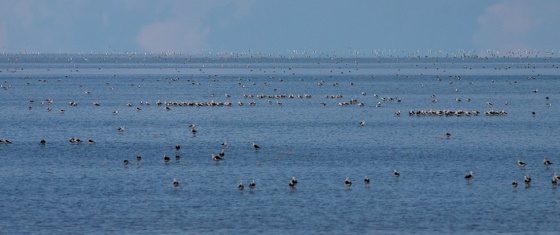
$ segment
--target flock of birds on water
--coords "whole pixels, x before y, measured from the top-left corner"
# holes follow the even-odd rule
[[[225,151],[228,147],[227,141],[221,144],[221,148],[218,154],[211,153],[211,160],[217,162],[225,160]],[[555,173],[551,177],[550,181],[553,187],[559,186],[560,180],[560,176]],[[291,190],[295,189],[298,182],[297,178],[294,176],[288,181],[287,185]],[[531,186],[532,179],[530,175],[524,175],[523,182],[527,189]],[[474,177],[473,171],[469,171],[463,178],[470,184]],[[354,184],[350,177],[346,177],[343,182],[345,187],[350,187]],[[79,144],[83,142],[80,138],[73,137],[67,140],[73,144]],[[552,161],[545,156],[543,162],[544,167],[548,168],[553,164]],[[175,145],[176,154],[175,157],[176,162],[180,160],[179,150],[181,149],[181,145]],[[517,160],[516,165],[520,168],[525,168],[528,164],[521,160]],[[253,178],[248,185],[249,189],[252,190],[256,188],[256,182]],[[193,134],[197,133],[196,125],[194,124],[187,125]],[[255,151],[259,151],[262,147],[254,142],[250,146]],[[245,185],[242,179],[236,187],[241,191],[245,189]],[[363,179],[364,186],[369,186],[371,180],[367,175]],[[175,178],[172,179],[172,187],[180,187],[180,182]],[[166,165],[172,160],[168,155],[163,155],[163,161]],[[396,168],[392,173],[393,177],[398,177],[402,174]],[[5,139],[0,139],[0,144],[12,144],[12,141]],[[121,162],[125,168],[131,163],[127,158]],[[510,185],[514,188],[517,188],[519,184],[517,180],[513,180]],[[135,160],[139,163],[142,159],[142,155],[136,155]],[[41,139],[38,144],[45,145],[47,144],[45,139]],[[87,143],[91,144],[95,143],[94,139],[88,138]],[[448,138],[451,136],[451,133],[447,132],[444,137]],[[361,121],[359,126],[364,126],[366,121]],[[119,129],[119,131],[124,131],[124,129]]]
[[[433,117],[442,116],[467,117],[480,115],[482,112],[475,110],[454,110],[448,109],[434,110],[417,109],[419,110],[410,110],[407,114],[411,117]],[[168,112],[173,107],[229,107],[234,105],[234,102],[221,102],[212,100],[206,101],[164,101],[156,100],[155,105],[164,107]],[[285,99],[312,99],[312,94],[243,94],[243,98],[248,99],[266,99],[268,104],[284,105],[280,100]],[[375,107],[382,107],[384,103],[400,103],[404,100],[399,97],[382,97],[376,94],[372,94],[378,101]],[[488,109],[482,113],[486,116],[504,116],[509,114],[504,110],[493,110],[493,102],[486,102]],[[225,160],[225,152],[228,147],[228,143],[224,142],[218,154],[211,153],[210,157],[212,161],[219,162]],[[336,106],[343,106],[354,105],[362,107],[366,104],[354,98],[347,101],[336,102]],[[84,141],[76,137],[72,137],[67,140],[73,144],[79,144],[83,142],[90,144],[96,143],[91,137]],[[286,185],[291,189],[295,189],[298,183],[298,179],[294,176],[288,180]],[[47,111],[50,112],[54,109],[50,106],[54,103],[53,99],[46,99],[40,103],[47,106]],[[554,173],[550,180],[552,186],[557,186],[560,182],[560,176]],[[463,177],[469,184],[475,179],[474,172],[470,171]],[[327,95],[323,98],[330,100],[337,100],[345,98],[340,94],[334,94],[332,95]],[[530,187],[532,180],[531,175],[524,175],[523,182],[526,188]],[[258,102],[252,101],[248,102],[238,101],[237,106],[256,106]],[[346,177],[341,183],[346,187],[352,187],[353,181],[350,177]],[[135,111],[142,111],[141,106],[148,106],[152,104],[147,101],[140,101]],[[247,185],[250,190],[256,189],[257,183],[253,178]],[[5,80],[0,86],[5,91],[13,87]],[[188,127],[193,135],[198,132],[197,126],[191,123]],[[517,160],[516,166],[520,168],[525,168],[528,164],[521,160]],[[461,98],[457,97],[454,102],[472,102],[471,98]],[[553,164],[547,157],[544,157],[543,164],[546,168]],[[237,186],[238,190],[245,190],[246,185],[241,179]],[[171,183],[172,187],[179,187],[181,183],[174,177]],[[10,139],[1,138],[0,145],[13,143]],[[363,179],[363,184],[368,186],[372,180],[366,175]],[[253,142],[250,147],[255,151],[259,151],[261,146]],[[69,100],[68,105],[71,107],[78,107],[78,102]],[[398,177],[402,174],[396,168],[392,173],[393,177]],[[513,188],[517,188],[519,184],[518,180],[514,180],[510,183]],[[164,155],[163,162],[167,164],[172,160],[169,156]],[[431,98],[432,103],[438,103],[437,95],[433,94]],[[545,106],[551,107],[550,97],[547,96]],[[362,127],[366,125],[365,119],[358,122],[358,126]],[[132,162],[126,159],[121,162],[126,167]],[[29,99],[29,104],[28,108],[30,111],[35,100]],[[322,80],[317,83],[317,86],[323,86],[328,83]],[[187,80],[194,85],[200,85],[200,82],[193,80]],[[450,79],[461,80],[461,76],[449,76]],[[126,127],[119,127],[115,130],[119,132],[124,132]],[[396,110],[393,115],[400,117],[402,111]],[[38,142],[42,145],[47,145],[46,139],[42,139]],[[136,162],[142,161],[142,155],[136,155]],[[242,83],[241,78],[237,85],[244,87],[247,85]],[[330,85],[337,87],[342,84],[335,82]],[[448,132],[443,135],[447,138],[451,137],[451,133]],[[93,106],[101,106],[100,102],[94,102]],[[529,76],[529,80],[535,79],[539,76]],[[177,153],[175,157],[176,161],[180,159],[180,155]],[[132,101],[125,105],[133,108]],[[176,144],[175,149],[179,151],[181,146]],[[116,110],[112,113],[117,116],[120,112]],[[533,89],[531,93],[538,93],[538,89]],[[225,98],[231,98],[231,94],[225,94]],[[327,106],[327,102],[321,102],[321,106]],[[366,91],[359,93],[363,96],[367,95]],[[91,94],[91,91],[83,91],[87,95]],[[64,113],[67,109],[60,109],[59,112]],[[38,82],[48,82],[45,78]],[[180,78],[173,78],[172,81],[178,81]],[[518,81],[511,81],[510,84],[516,84]],[[537,113],[532,111],[531,113],[534,117]],[[442,81],[441,77],[437,76],[438,81]],[[269,86],[268,82],[264,82],[265,86]],[[354,82],[350,82],[350,86],[354,86]],[[504,104],[509,106],[509,101]],[[492,79],[491,84],[496,83]],[[254,81],[252,85],[257,85]],[[212,98],[216,94],[211,94]],[[454,83],[451,80],[449,84]],[[283,82],[283,78],[279,81]],[[454,92],[458,92],[457,88]]]

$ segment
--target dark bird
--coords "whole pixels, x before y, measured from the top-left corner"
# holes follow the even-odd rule
[[[141,155],[136,155],[136,159],[137,161],[141,161],[142,159]]]
[[[400,172],[395,169],[393,172],[393,174],[395,177],[399,177],[400,176]]]
[[[261,147],[255,143],[253,141],[252,146],[254,150],[257,150],[261,148]]]
[[[164,155],[163,159],[165,163],[168,163],[170,160],[170,158],[166,155]]]
[[[370,182],[370,178],[369,180],[368,176],[365,176],[364,181],[365,184],[369,184]]]
[[[129,163],[129,161],[125,159],[123,162],[123,165],[127,166]]]
[[[238,189],[240,190],[244,190],[244,185],[242,181],[240,181],[238,185]]]
[[[296,177],[292,177],[290,181],[291,182],[295,185],[299,184],[298,183],[298,179],[297,181]]]
[[[513,188],[517,188],[518,184],[518,182],[514,180],[513,179],[512,183],[511,183]]]
[[[520,160],[517,160],[517,166],[520,167],[525,167],[527,164],[524,162]]]
[[[293,188],[297,185],[292,181],[290,180],[288,184],[288,186],[291,188]]]
[[[176,146],[175,144],[175,149],[178,150],[180,150],[181,146],[177,144]]]
[[[352,182],[349,177],[346,177],[345,182],[344,180],[344,184],[348,187],[350,187],[352,184]]]
[[[251,190],[256,188],[256,182],[253,180],[252,180],[249,185],[249,187]]]
[[[196,134],[197,133],[196,126],[195,124],[191,124],[187,127],[191,128],[191,133]]]
[[[361,127],[365,126],[365,120],[363,120],[359,122],[359,126]]]
[[[212,160],[215,161],[220,161],[224,159],[218,155],[212,154]]]
[[[41,139],[40,142],[40,144],[44,145],[45,143],[46,145],[46,141],[43,139]]]
[[[294,177],[292,177],[289,182],[288,186],[292,188],[296,186],[298,182],[296,178]]]
[[[175,178],[174,177],[172,184],[174,187],[178,187],[179,185],[179,181]]]
[[[474,176],[472,171],[471,171],[466,175],[464,177],[465,179],[469,181],[469,180],[473,179]]]
[[[531,179],[532,180],[530,176],[526,175],[525,177],[524,175],[524,182],[527,186],[528,185],[531,183]]]
[[[546,157],[544,157],[543,164],[546,166],[548,166],[552,164],[552,162]]]

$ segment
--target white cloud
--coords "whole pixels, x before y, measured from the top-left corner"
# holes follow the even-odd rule
[[[74,52],[80,50],[103,50],[116,44],[118,48],[137,49],[152,52],[172,52],[198,53],[212,46],[207,43],[212,31],[223,21],[228,22],[246,14],[250,11],[253,0],[167,0],[163,1],[143,0],[82,0],[78,1],[58,0],[43,1],[39,0],[0,0],[0,25],[0,45],[0,50],[13,52],[25,50],[38,51],[53,51]],[[123,27],[122,34],[114,33]],[[103,10],[99,11],[98,6],[102,6]],[[85,34],[92,34],[86,38]]]
[[[213,25],[209,23],[213,20],[220,21],[225,21],[240,17],[249,13],[253,0],[212,0],[200,1],[194,0],[188,1],[178,0],[176,1],[166,1],[164,6],[160,5],[159,7],[163,12],[167,12],[166,17],[162,20],[150,23],[142,28],[139,32],[136,39],[141,48],[147,51],[155,53],[164,52],[199,53],[207,49],[207,42]],[[228,14],[219,15],[219,19],[209,19],[208,17],[217,10],[225,11]]]
[[[555,49],[547,47],[559,46],[557,40],[560,39],[560,33],[552,28],[556,24],[560,23],[560,1],[552,0],[537,0],[533,1],[519,0],[503,0],[486,8],[484,12],[478,19],[479,26],[474,35],[474,42],[477,47],[481,49],[501,49],[505,50],[520,49]]]

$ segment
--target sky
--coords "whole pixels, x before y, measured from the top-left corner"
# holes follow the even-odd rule
[[[539,50],[560,49],[560,0],[322,0],[93,0],[0,0],[0,52],[17,53],[21,52],[80,53],[132,52],[203,54],[225,52],[281,53],[297,50],[327,52],[346,51],[399,50],[411,51],[420,50],[509,50],[522,49]]]

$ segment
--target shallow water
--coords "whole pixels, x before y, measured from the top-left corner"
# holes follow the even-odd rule
[[[0,138],[10,139],[14,144],[0,145],[0,233],[211,233],[293,233],[300,234],[323,233],[553,233],[560,230],[560,191],[550,183],[552,174],[560,170],[558,135],[560,131],[558,60],[520,59],[505,60],[411,59],[404,61],[392,59],[196,59],[143,57],[128,61],[118,56],[98,56],[86,61],[69,60],[69,55],[25,56],[3,55],[0,59],[0,78],[5,89],[0,89]],[[415,109],[489,110],[488,102],[493,102],[493,109],[508,111],[508,116],[436,117],[408,117],[408,110]],[[155,101],[232,101],[232,107],[172,107],[168,112]],[[281,106],[273,99],[244,99],[243,94],[311,94],[311,99],[279,99]],[[210,154],[219,152],[223,140],[229,143],[224,162],[212,162]],[[257,182],[257,189],[240,192],[236,186],[241,179],[247,185],[252,178]],[[95,144],[69,144],[69,137],[96,140]],[[379,101],[378,97],[400,97],[402,102],[382,102],[382,107],[375,107]],[[336,103],[354,98],[365,104],[340,107]],[[523,175],[531,175],[534,181],[528,189],[522,185]],[[287,185],[293,175],[300,181],[295,190],[290,190]],[[546,168],[541,164],[545,155],[556,164]],[[472,169],[475,179],[468,183],[462,177]],[[344,187],[343,180],[348,176],[355,182],[351,188]],[[524,170],[514,164],[519,158],[529,164]],[[181,145],[179,162],[174,159],[176,143]],[[196,135],[192,135],[188,127],[192,122],[198,126]],[[366,174],[373,181],[367,188],[362,180]],[[252,141],[263,147],[258,152],[251,149]],[[180,188],[171,187],[173,178],[180,180]],[[513,179],[521,183],[517,190],[510,187]],[[339,94],[344,98],[328,100],[325,96]],[[166,165],[162,159],[165,153],[173,160]],[[392,175],[393,168],[401,172],[399,179]],[[40,104],[46,99],[53,99],[53,105]],[[136,154],[142,154],[142,162],[134,161]],[[69,101],[77,101],[78,107],[69,107]],[[432,103],[432,94],[437,95],[438,103]],[[131,162],[127,167],[121,163],[125,158]],[[398,109],[402,112],[400,118],[393,115]],[[357,124],[362,120],[367,122],[363,128]],[[122,126],[126,130],[120,134],[116,129]],[[139,101],[149,101],[151,105],[141,105]],[[253,107],[247,104],[251,101],[258,103]],[[47,145],[38,144],[43,137]]]

